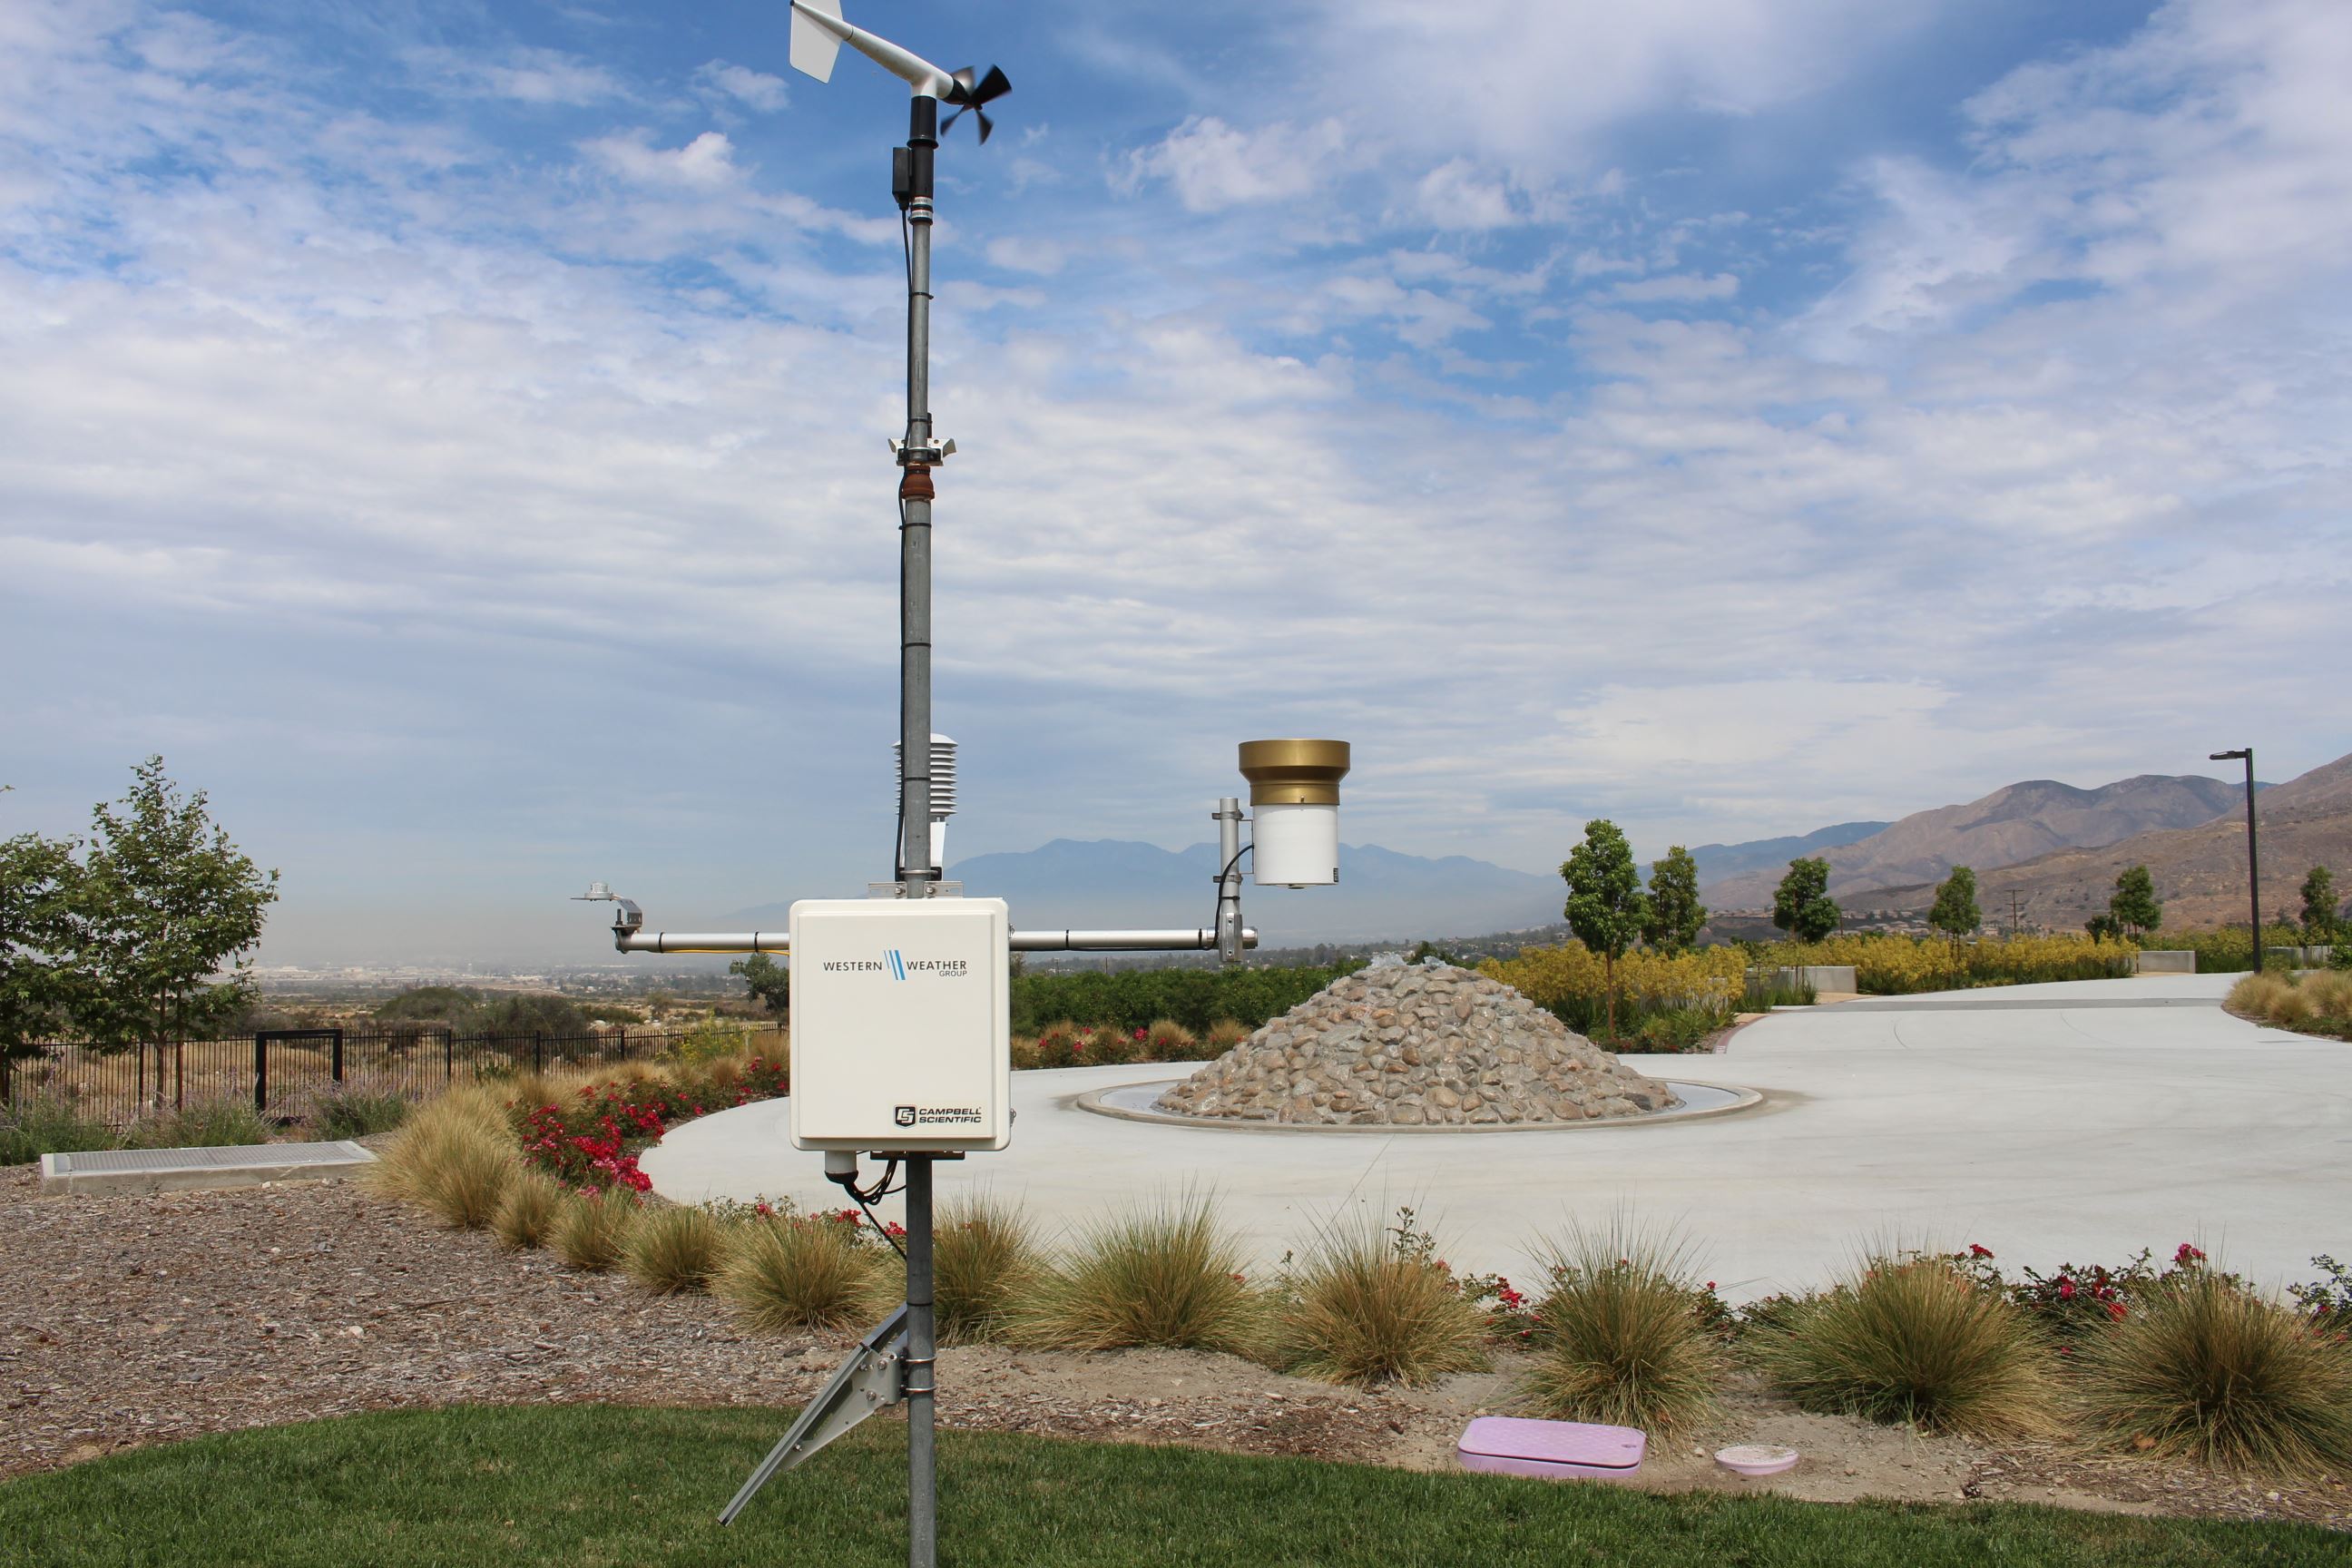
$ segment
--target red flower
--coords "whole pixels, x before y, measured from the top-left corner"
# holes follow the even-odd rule
[[[2061,1279],[2057,1293],[2060,1300],[2071,1300],[2076,1293],[2076,1288],[2071,1279]]]
[[[2175,1267],[2189,1267],[2204,1260],[2207,1256],[2204,1252],[2185,1241],[2177,1249],[2174,1259]]]
[[[1969,1248],[1970,1257],[1978,1258],[1989,1258],[1994,1256],[1991,1250],[1979,1244],[1971,1243]]]

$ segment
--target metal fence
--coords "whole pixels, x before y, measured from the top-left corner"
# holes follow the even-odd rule
[[[620,1027],[581,1034],[464,1034],[435,1026],[348,1026],[330,1028],[261,1031],[236,1038],[174,1042],[162,1046],[107,1047],[68,1042],[35,1044],[15,1057],[0,1057],[0,1105],[11,1109],[38,1098],[68,1102],[82,1116],[122,1126],[144,1114],[212,1102],[246,1101],[265,1116],[286,1123],[304,1120],[328,1097],[342,1094],[395,1095],[419,1101],[456,1083],[658,1058],[687,1031]],[[782,1032],[770,1025],[748,1031],[753,1050],[782,1051]]]

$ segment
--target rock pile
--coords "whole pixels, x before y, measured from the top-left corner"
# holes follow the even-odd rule
[[[1328,1125],[1540,1124],[1633,1115],[1669,1108],[1677,1102],[1666,1086],[1633,1071],[1508,986],[1458,967],[1396,965],[1345,976],[1165,1092],[1157,1102],[1161,1110],[1197,1116]]]

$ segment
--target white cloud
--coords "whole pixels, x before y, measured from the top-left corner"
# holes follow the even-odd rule
[[[783,109],[789,101],[788,85],[779,77],[763,73],[740,65],[714,59],[696,69],[694,82],[706,97],[723,97],[759,112],[771,113]]]
[[[1738,293],[1738,279],[1728,273],[1710,276],[1674,275],[1618,283],[1605,291],[1607,299],[1626,303],[1693,303],[1729,300]]]
[[[1446,230],[1477,230],[1502,227],[1521,221],[1501,180],[1478,173],[1467,160],[1456,158],[1436,167],[1422,178],[1416,192],[1418,214],[1435,227]]]
[[[986,243],[985,253],[990,261],[1000,268],[1049,277],[1062,270],[1067,260],[1067,249],[1059,243],[1033,236],[1013,235],[993,238]]]
[[[1168,182],[1188,211],[1205,212],[1299,196],[1329,178],[1334,162],[1345,147],[1345,134],[1336,118],[1305,126],[1279,122],[1244,132],[1213,116],[1188,119],[1159,143],[1131,154],[1126,170],[1129,187],[1152,179]]]
[[[516,47],[495,58],[449,47],[421,47],[409,52],[411,66],[437,84],[456,90],[508,99],[533,105],[582,107],[627,97],[620,82],[606,67],[561,50],[541,47]]]
[[[598,138],[583,144],[583,150],[603,165],[630,180],[652,185],[683,185],[705,192],[731,184],[739,179],[730,140],[719,132],[704,132],[676,150],[653,147],[646,132],[634,132]]]

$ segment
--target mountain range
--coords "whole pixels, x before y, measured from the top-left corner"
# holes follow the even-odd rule
[[[2147,831],[2194,827],[2242,805],[2242,787],[2205,776],[2140,775],[2088,790],[2045,779],[2014,783],[1972,802],[1913,813],[1871,835],[1819,852],[1830,866],[1829,892],[1850,907],[1857,907],[1855,894],[1933,884],[1958,864],[1983,871],[2063,850],[2093,848],[2117,843]],[[1725,910],[1768,909],[1788,862],[1784,860],[1743,875],[1701,883],[1710,906]]]
[[[1925,810],[1890,823],[1849,821],[1809,834],[1696,847],[1705,900],[1718,913],[1768,908],[1789,859],[1814,854],[1831,861],[1832,895],[1850,910],[1925,910],[1936,883],[1956,864],[1974,867],[1987,916],[2006,912],[2014,889],[2032,924],[2067,931],[2104,907],[2119,871],[2147,864],[2171,925],[2207,925],[2246,918],[2242,785],[2200,776],[2142,775],[2087,790],[2044,779],[2015,783],[1972,802]],[[1460,856],[1430,858],[1363,844],[1344,847],[1338,887],[1296,890],[1246,887],[1244,911],[1267,947],[1329,942],[1400,941],[1521,931],[1559,921],[1565,890],[1556,873],[1528,873]],[[1205,926],[1213,923],[1215,847],[1204,842],[1176,852],[1137,841],[1064,839],[1025,852],[982,854],[952,863],[948,871],[971,895],[1006,898],[1021,928]],[[2306,869],[2322,863],[2352,884],[2352,755],[2275,786],[2259,786],[2265,914],[2294,903]],[[782,923],[787,906],[772,904],[728,917],[760,928]]]

